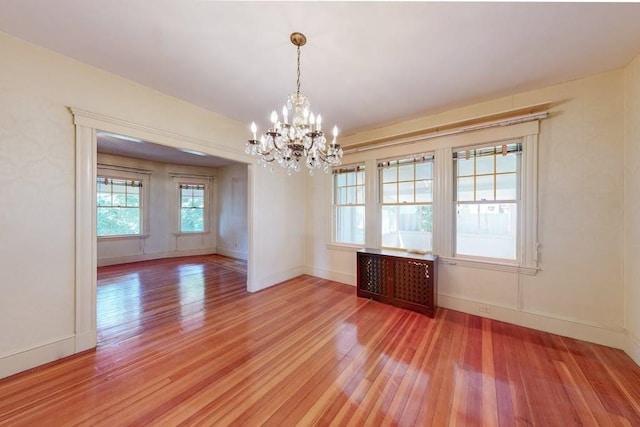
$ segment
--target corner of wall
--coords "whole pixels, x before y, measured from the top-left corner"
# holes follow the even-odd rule
[[[629,331],[625,330],[625,334],[624,349],[623,349],[632,359],[636,364],[640,365],[640,339],[629,332]]]

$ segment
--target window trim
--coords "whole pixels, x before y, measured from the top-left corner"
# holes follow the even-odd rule
[[[175,175],[173,178],[175,190],[174,205],[174,236],[193,236],[210,234],[210,227],[211,223],[210,219],[211,213],[211,192],[210,177],[200,177]],[[204,185],[203,217],[204,223],[203,231],[188,232],[181,230],[181,185]]]
[[[137,169],[98,164],[96,171],[96,179],[93,184],[95,186],[99,177],[106,177],[112,179],[136,180],[141,182],[140,213],[140,233],[136,234],[105,236],[98,235],[97,230],[97,200],[94,201],[95,209],[95,217],[96,221],[95,228],[98,241],[107,241],[137,239],[144,239],[150,237],[149,229],[148,212],[150,187],[150,171]],[[97,190],[94,186],[94,190],[97,195]]]
[[[330,234],[328,246],[331,249],[350,251],[355,251],[365,247],[366,243],[367,221],[367,201],[369,196],[368,191],[368,176],[366,166],[363,161],[358,163],[344,164],[332,169],[330,181],[330,207],[331,211],[330,220]],[[364,219],[365,223],[364,232],[364,240],[362,244],[356,243],[338,242],[336,238],[337,236],[337,206],[361,206],[364,211]],[[364,175],[364,181],[362,185],[363,189],[364,204],[347,204],[345,205],[336,203],[336,176],[340,173],[355,172],[363,171]]]
[[[441,262],[476,268],[533,274],[540,270],[538,263],[538,202],[537,198],[538,146],[540,127],[540,119],[500,126],[483,128],[472,131],[426,138],[419,136],[397,143],[365,150],[354,150],[345,155],[345,162],[354,163],[364,163],[370,171],[377,166],[377,159],[397,158],[428,152],[434,152],[433,223],[433,253],[438,255]],[[515,266],[511,263],[496,263],[495,261],[465,260],[453,257],[453,217],[455,213],[453,199],[453,170],[452,151],[464,147],[514,139],[520,139],[524,147],[521,162],[521,212],[519,226],[520,248],[521,252],[520,265]],[[380,248],[378,237],[380,226],[378,195],[379,195],[377,174],[367,174],[366,232],[365,247]],[[329,203],[331,195],[328,190],[325,199]],[[448,201],[445,203],[435,202],[440,200]]]
[[[459,147],[452,151],[452,159],[453,165],[456,165],[457,153],[474,150],[474,151],[502,146],[516,145],[515,149],[509,149],[502,151],[503,154],[512,153],[517,153],[518,157],[516,163],[516,194],[514,199],[495,199],[488,200],[484,199],[478,200],[467,200],[459,201],[457,198],[458,182],[457,167],[453,166],[453,174],[452,178],[453,192],[453,208],[455,212],[457,204],[467,205],[500,204],[515,203],[516,207],[516,228],[515,259],[484,256],[480,255],[463,254],[457,253],[457,219],[455,213],[453,219],[453,234],[452,238],[453,250],[453,258],[457,259],[489,263],[496,263],[506,265],[518,265],[521,257],[521,208],[523,199],[522,188],[522,161],[524,149],[522,142],[522,138],[518,138],[501,141],[494,141],[463,147]],[[497,190],[495,181],[497,176],[501,174],[494,170],[492,174],[480,174],[464,175],[466,177],[486,176],[490,175],[494,177],[494,197]],[[490,155],[495,156],[500,154],[495,152]],[[476,189],[475,179],[474,181],[474,194]],[[472,157],[482,157],[476,154]]]
[[[432,243],[431,249],[425,252],[432,255],[433,251],[433,237],[434,219],[433,215],[434,209],[435,197],[433,193],[435,184],[435,154],[431,152],[423,152],[414,154],[376,160],[377,166],[377,171],[376,178],[378,182],[377,203],[377,212],[378,217],[376,234],[378,234],[379,247],[382,249],[406,252],[413,249],[422,249],[420,248],[406,248],[387,246],[382,245],[382,211],[385,206],[431,206],[432,217],[431,232]],[[383,170],[391,165],[393,162],[398,170],[401,165],[409,164],[426,163],[428,162],[432,163],[432,173],[431,177],[432,189],[431,202],[415,202],[415,189],[414,192],[414,202],[400,202],[398,197],[398,201],[394,203],[384,203],[384,193]],[[413,180],[405,181],[400,181],[398,176],[395,182],[398,187],[400,182],[416,182],[415,167],[414,170]],[[399,197],[399,187],[398,189],[398,195]]]

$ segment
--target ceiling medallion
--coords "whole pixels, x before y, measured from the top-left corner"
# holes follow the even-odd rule
[[[306,37],[301,33],[295,32],[290,35],[291,42],[297,47],[297,83],[296,92],[290,94],[282,110],[282,122],[275,110],[271,113],[271,127],[257,140],[257,128],[254,121],[251,125],[252,138],[246,142],[246,153],[258,156],[258,163],[273,170],[273,164],[276,163],[287,170],[290,176],[292,171],[299,172],[301,168],[301,159],[305,163],[312,176],[315,169],[322,169],[326,172],[332,167],[340,164],[343,154],[343,150],[336,140],[338,133],[337,126],[334,126],[332,143],[328,143],[322,130],[322,119],[319,113],[316,117],[311,110],[310,102],[307,97],[300,92],[300,47],[306,44]]]

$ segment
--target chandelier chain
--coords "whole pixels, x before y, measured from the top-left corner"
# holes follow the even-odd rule
[[[300,92],[300,53],[301,51],[300,46],[297,46],[297,94],[301,93]]]

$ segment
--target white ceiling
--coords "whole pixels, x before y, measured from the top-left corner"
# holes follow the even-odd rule
[[[288,41],[291,31],[305,32],[309,42],[302,49],[301,91],[310,97],[314,112],[321,112],[327,128],[336,122],[344,134],[525,90],[529,90],[626,66],[640,51],[640,3],[599,3],[363,2],[236,2],[157,0],[52,0],[0,0],[0,30],[14,35],[214,111],[248,125],[254,119],[263,129],[273,108],[280,111],[289,92],[295,91],[295,47]]]
[[[176,148],[137,139],[137,142],[123,139],[117,135],[99,131],[97,134],[97,151],[103,153],[136,158],[165,163],[194,166],[207,167],[221,167],[235,163],[232,161],[212,156],[202,153],[196,154],[192,152],[186,152]]]

